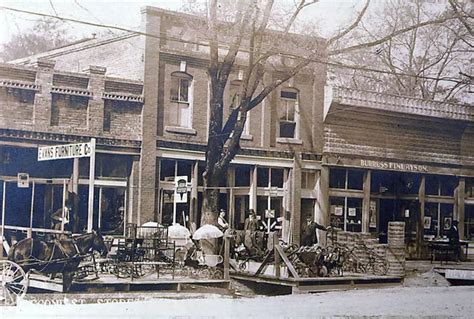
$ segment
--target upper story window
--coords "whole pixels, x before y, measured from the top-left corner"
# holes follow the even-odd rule
[[[298,115],[299,111],[298,98],[298,90],[291,88],[286,88],[281,90],[280,95],[279,110],[279,137],[284,138],[298,138]]]
[[[174,126],[182,127],[191,128],[192,124],[192,76],[187,73],[183,72],[173,72],[171,75],[171,87],[170,94],[171,106],[169,114],[170,114],[170,124]]]
[[[230,94],[230,112],[235,108],[239,106],[241,102],[241,89],[242,81],[238,80],[233,80],[235,81],[231,81],[230,86],[229,92]],[[247,113],[247,116],[242,135],[249,135],[250,133],[250,118]],[[240,120],[241,116],[241,112],[239,112],[238,119]]]

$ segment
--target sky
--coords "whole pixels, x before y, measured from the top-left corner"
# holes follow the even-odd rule
[[[0,0],[0,6],[8,7],[71,18],[96,23],[118,26],[136,30],[140,29],[140,8],[146,6],[153,6],[171,10],[179,10],[183,5],[183,0],[157,0],[153,1],[131,0],[26,0]],[[322,35],[326,36],[332,33],[339,27],[348,24],[352,17],[356,15],[362,4],[362,0],[320,0],[320,2],[305,9],[302,16],[306,20],[315,20],[322,29]],[[33,24],[37,17],[33,15],[18,13],[0,8],[0,44],[8,42],[12,35],[27,29]],[[73,35],[78,39],[88,37],[93,33],[98,33],[97,29],[80,24],[69,22],[68,27]],[[295,0],[279,0],[293,4]]]

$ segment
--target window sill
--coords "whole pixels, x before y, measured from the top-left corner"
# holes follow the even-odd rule
[[[291,144],[302,145],[303,143],[304,142],[300,139],[292,138],[284,138],[278,137],[276,140],[277,143],[286,144]]]
[[[196,135],[196,133],[197,133],[195,129],[183,127],[169,126],[165,126],[165,131],[172,133],[184,134],[189,135]]]
[[[242,134],[241,136],[241,140],[246,140],[251,141],[253,140],[253,136],[249,134]]]

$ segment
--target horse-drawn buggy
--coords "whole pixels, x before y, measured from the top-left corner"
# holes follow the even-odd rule
[[[94,252],[99,252],[103,257],[107,254],[108,250],[100,233],[94,232],[72,237],[65,237],[48,241],[32,238],[27,238],[20,241],[11,247],[8,253],[8,260],[0,260],[1,285],[0,294],[0,304],[10,305],[15,304],[17,300],[26,294],[29,284],[30,274],[34,273],[44,275],[49,275],[54,278],[58,273],[62,275],[62,289],[65,293],[71,288],[73,278],[76,274],[83,259],[90,256]]]

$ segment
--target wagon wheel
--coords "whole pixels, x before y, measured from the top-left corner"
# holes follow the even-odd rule
[[[20,266],[13,262],[6,260],[2,260],[0,263],[1,283],[0,296],[0,304],[11,305],[15,305],[18,299],[22,298],[26,293],[28,285],[28,278],[24,271]]]

